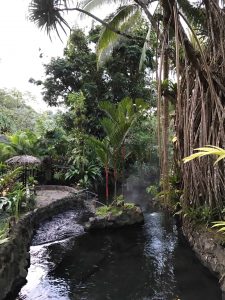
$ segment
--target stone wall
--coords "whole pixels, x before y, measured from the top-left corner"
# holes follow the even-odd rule
[[[219,280],[222,292],[222,299],[225,299],[225,246],[223,246],[220,239],[215,237],[215,234],[203,227],[195,225],[189,220],[185,218],[183,221],[182,227],[183,233],[189,242],[198,257],[204,266],[208,268]]]
[[[72,187],[67,186],[55,185],[39,185],[35,187],[37,191],[40,190],[48,190],[61,191],[65,191],[75,194],[80,192],[76,189]]]
[[[27,271],[29,266],[30,260],[29,248],[35,230],[39,224],[57,214],[73,208],[83,207],[83,201],[77,197],[73,196],[56,201],[44,207],[39,208],[22,216],[16,225],[11,230],[7,239],[0,241],[0,300],[7,299],[7,300],[12,299],[26,281]]]

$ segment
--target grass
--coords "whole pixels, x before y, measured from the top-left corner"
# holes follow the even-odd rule
[[[115,216],[117,216],[121,215],[124,210],[128,210],[133,208],[134,206],[134,204],[132,203],[125,203],[124,206],[118,207],[114,205],[104,206],[100,207],[96,209],[96,215],[99,216],[105,217],[106,216],[109,214],[111,214]]]

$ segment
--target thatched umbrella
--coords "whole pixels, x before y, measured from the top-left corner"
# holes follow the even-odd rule
[[[27,166],[32,165],[32,166],[36,165],[40,165],[41,164],[41,160],[36,157],[28,155],[21,155],[17,156],[14,156],[9,159],[5,161],[8,165]]]
[[[34,167],[39,165],[41,164],[41,160],[36,157],[29,155],[21,155],[17,156],[14,156],[5,161],[6,164],[14,166],[23,166],[24,168],[24,181],[23,179],[25,186],[27,182],[27,173],[28,169],[32,169],[32,171]],[[34,175],[34,171],[33,174],[31,175]]]

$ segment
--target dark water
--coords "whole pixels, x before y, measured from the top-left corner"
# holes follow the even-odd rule
[[[221,300],[221,294],[217,280],[202,266],[177,230],[173,220],[161,212],[146,211],[144,225],[107,232],[84,233],[82,227],[76,223],[80,213],[70,211],[56,217],[41,226],[34,239],[31,249],[31,265],[28,276],[28,282],[21,291],[17,299],[32,300],[58,299],[67,300],[176,300]]]

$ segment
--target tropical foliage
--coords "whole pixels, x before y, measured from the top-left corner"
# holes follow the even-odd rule
[[[0,89],[0,133],[3,134],[10,133],[14,133],[19,130],[26,130],[28,129],[33,130],[35,125],[36,118],[38,117],[38,113],[37,113],[26,103],[28,100],[32,100],[32,96],[28,94],[23,94],[16,90],[12,90]]]
[[[140,98],[153,103],[154,99],[150,93],[150,89],[146,83],[147,79],[145,71],[151,67],[151,51],[148,52],[148,62],[142,72],[138,72],[140,58],[142,46],[141,42],[135,45],[133,40],[124,40],[116,47],[112,53],[112,57],[108,60],[105,66],[97,69],[96,62],[96,54],[93,50],[93,43],[96,44],[100,34],[101,27],[92,28],[87,37],[81,30],[75,29],[71,32],[67,46],[64,51],[64,56],[61,58],[52,58],[49,64],[45,64],[45,71],[46,77],[44,81],[31,79],[30,81],[42,86],[44,99],[50,106],[56,106],[64,104],[69,110],[74,110],[74,103],[76,103],[76,99],[72,100],[75,96],[81,93],[84,97],[85,113],[83,110],[83,127],[86,132],[96,135],[101,135],[102,133],[100,129],[98,120],[103,115],[98,106],[101,101],[108,101],[117,102],[125,97]],[[65,122],[70,129],[73,125],[70,115],[66,114]],[[142,25],[140,32],[144,35],[147,26]]]
[[[108,203],[109,193],[108,188],[109,180],[108,182],[110,169],[114,170],[113,171],[114,183],[114,188],[115,198],[117,195],[117,183],[119,176],[124,177],[124,169],[125,159],[131,154],[127,150],[127,140],[131,129],[134,125],[137,120],[138,116],[146,109],[146,104],[140,99],[133,100],[129,98],[125,98],[116,105],[112,104],[109,102],[101,102],[100,108],[106,113],[106,117],[102,118],[101,122],[100,122],[106,135],[104,139],[100,140],[94,137],[89,137],[88,140],[91,147],[93,148],[101,162],[104,167],[105,172],[106,184],[106,199]]]
[[[198,1],[180,0],[144,1],[134,0],[133,2],[115,1],[120,6],[103,21],[92,13],[93,9],[109,2],[93,0],[78,1],[76,7],[72,1],[54,1],[32,0],[30,6],[30,19],[49,33],[55,29],[60,37],[60,31],[69,27],[65,12],[78,11],[101,23],[102,27],[93,28],[87,37],[81,30],[72,30],[63,58],[54,58],[45,66],[46,76],[45,80],[30,80],[42,86],[45,100],[51,105],[66,104],[67,111],[58,117],[54,130],[46,131],[44,137],[38,136],[37,145],[45,145],[43,149],[49,149],[50,156],[59,160],[61,150],[66,177],[74,180],[84,182],[87,172],[99,174],[92,166],[104,166],[107,182],[112,173],[116,183],[123,172],[125,156],[129,156],[136,160],[140,155],[143,162],[147,160],[147,150],[142,153],[140,144],[147,145],[151,142],[146,139],[146,135],[140,132],[143,128],[147,129],[143,116],[139,118],[134,128],[132,110],[123,110],[121,99],[128,97],[135,99],[140,98],[153,105],[157,96],[157,108],[153,114],[150,127],[154,128],[157,114],[157,136],[158,146],[151,146],[151,154],[158,150],[163,194],[167,205],[173,188],[170,179],[180,177],[176,182],[176,189],[181,193],[180,204],[184,210],[192,210],[201,207],[212,210],[224,208],[224,196],[225,172],[222,159],[223,152],[219,157],[215,166],[210,163],[210,154],[220,155],[225,139],[224,122],[225,85],[224,78],[225,46],[223,42],[225,35],[224,3],[220,1]],[[6,157],[11,149],[19,152],[22,148],[16,148],[11,141],[1,151],[2,157]],[[9,123],[4,113],[0,119],[4,132],[8,131]],[[186,161],[202,156],[201,160],[183,164],[184,156]],[[32,147],[22,144],[23,150],[28,147],[30,152]],[[157,84],[153,89],[152,81],[153,77]],[[174,136],[173,143],[170,139],[171,132]],[[192,154],[194,149],[199,149],[198,153]],[[150,134],[154,139],[155,145],[155,132]],[[42,155],[47,155],[47,151],[43,150]],[[204,148],[203,145],[215,145]],[[145,14],[145,22],[141,16]],[[123,112],[118,115],[118,109]],[[154,69],[155,75],[151,73]]]
[[[207,147],[203,147],[195,149],[194,150],[198,151],[198,152],[191,155],[183,159],[184,163],[186,163],[196,158],[199,158],[208,155],[213,155],[218,156],[217,160],[215,161],[214,165],[218,163],[221,160],[225,158],[225,150],[219,147],[213,146],[205,146]]]

